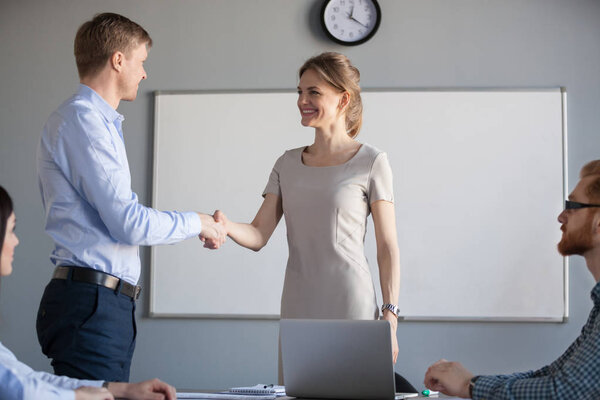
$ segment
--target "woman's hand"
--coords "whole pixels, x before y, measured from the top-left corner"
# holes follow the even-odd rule
[[[215,221],[222,224],[225,230],[226,234],[229,234],[229,220],[225,214],[220,210],[215,210],[214,214],[213,215]]]
[[[214,223],[220,226],[223,236],[222,238],[208,238],[200,234],[200,238],[204,243],[204,247],[211,249],[218,249],[224,242],[229,232],[228,230],[229,226],[229,221],[225,214],[221,210],[216,210],[212,216]]]
[[[385,310],[383,313],[383,319],[384,319],[390,322],[391,336],[391,340],[393,359],[393,363],[396,363],[399,351],[397,336],[396,331],[397,333],[397,316],[393,314],[390,310]]]
[[[75,390],[75,400],[114,400],[113,396],[109,390],[103,387],[81,387]]]
[[[199,235],[200,240],[204,243],[204,247],[211,249],[217,249],[223,245],[226,240],[227,236],[227,232],[224,227],[223,224],[215,220],[214,217],[209,215],[198,213],[200,217],[202,225],[202,231]]]

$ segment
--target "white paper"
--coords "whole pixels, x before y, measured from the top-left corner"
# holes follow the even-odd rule
[[[276,399],[276,395],[247,395],[227,393],[210,393],[194,392],[196,393],[188,392],[177,392],[177,399],[212,399],[235,400],[272,400]]]

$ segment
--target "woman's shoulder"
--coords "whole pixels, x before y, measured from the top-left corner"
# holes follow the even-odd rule
[[[301,159],[301,154],[305,147],[305,146],[287,150],[277,158],[274,168],[279,169],[285,164],[295,163],[296,161]]]
[[[302,153],[306,147],[307,146],[303,146],[295,148],[286,150],[280,157],[280,159],[291,160],[296,160],[300,158]]]
[[[283,155],[286,156],[292,156],[292,157],[303,152],[306,147],[307,146],[302,146],[295,148],[286,150]]]
[[[361,149],[363,154],[368,158],[373,160],[379,156],[381,154],[386,152],[374,146],[367,143],[363,143]]]

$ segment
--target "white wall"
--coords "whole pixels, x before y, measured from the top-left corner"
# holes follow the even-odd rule
[[[593,0],[379,0],[384,14],[381,28],[373,40],[355,48],[344,48],[328,42],[317,23],[320,1],[234,0],[143,0],[0,0],[0,184],[7,188],[15,200],[21,244],[16,254],[14,275],[2,280],[0,303],[0,340],[34,368],[49,370],[49,363],[40,352],[35,333],[35,316],[40,296],[52,270],[47,256],[52,246],[42,229],[42,213],[36,180],[34,154],[40,130],[49,113],[76,89],[77,77],[71,47],[77,26],[98,12],[111,11],[121,13],[142,24],[155,40],[147,65],[149,79],[143,83],[135,103],[122,104],[119,110],[125,115],[125,136],[135,192],[148,204],[151,191],[153,90],[181,90],[295,88],[297,68],[305,58],[325,50],[344,51],[360,69],[364,88],[411,87],[529,87],[566,86],[568,90],[569,174],[572,189],[582,164],[599,156],[600,96],[600,2]],[[132,370],[133,381],[158,376],[179,387],[216,388],[276,380],[277,323],[272,321],[161,320],[146,318],[148,299],[147,290],[138,304],[138,343]],[[565,324],[461,323],[401,323],[399,327],[400,355],[397,369],[420,387],[426,366],[440,357],[459,359],[479,374],[535,368],[554,359],[576,337],[592,306],[588,295],[594,283],[581,259],[575,257],[571,263],[570,285],[571,319]],[[148,275],[148,250],[142,251],[143,284]],[[507,201],[519,201],[519,193],[506,193]]]

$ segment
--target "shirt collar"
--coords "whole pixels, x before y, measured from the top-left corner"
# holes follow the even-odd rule
[[[593,299],[594,304],[600,304],[600,282],[598,282],[594,287],[592,290],[591,295],[592,301]]]
[[[121,123],[125,118],[113,108],[96,92],[88,86],[80,83],[79,88],[77,94],[83,97],[91,102],[96,106],[107,121],[111,123],[115,123],[118,119]]]

